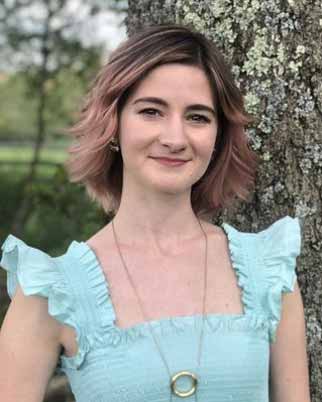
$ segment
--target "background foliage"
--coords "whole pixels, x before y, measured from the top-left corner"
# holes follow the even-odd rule
[[[3,0],[0,4],[0,190],[0,244],[10,232],[26,243],[56,257],[65,252],[72,240],[82,241],[90,237],[110,219],[88,198],[83,187],[69,183],[63,164],[67,156],[67,148],[71,141],[65,131],[75,120],[82,105],[82,100],[93,78],[115,43],[110,43],[106,40],[107,24],[119,26],[120,33],[116,40],[120,41],[124,30],[122,22],[127,6],[127,1],[23,0]],[[46,401],[62,402],[73,401],[69,385],[64,375],[54,377],[48,386]],[[6,272],[0,269],[0,326],[10,301],[6,289]]]

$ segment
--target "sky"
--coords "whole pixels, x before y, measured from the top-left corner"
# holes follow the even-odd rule
[[[69,36],[74,37],[81,38],[83,45],[102,44],[104,50],[101,58],[105,59],[110,51],[114,49],[122,40],[126,38],[126,30],[124,20],[126,14],[109,11],[100,12],[96,15],[90,16],[88,11],[89,7],[84,3],[79,0],[69,0],[66,4],[63,10],[63,14],[59,14],[51,20],[50,27],[52,31],[59,28],[72,20],[71,26],[63,30],[65,38]],[[15,13],[7,22],[8,25],[14,27],[22,27],[25,32],[34,34],[43,32],[44,28],[44,23],[48,10],[41,1],[35,1],[28,6],[21,9],[19,13]],[[41,62],[39,49],[40,43],[35,41],[19,51],[13,52],[5,47],[1,47],[1,32],[0,35],[0,47],[1,53],[0,70],[9,71],[14,71],[16,66],[20,65],[20,60],[26,60],[30,58],[37,62]]]
[[[106,40],[106,50],[113,50],[122,40],[126,38],[126,30],[124,22],[125,14],[120,14],[109,11],[105,11],[107,12],[102,12],[96,17],[91,20],[86,28],[84,28],[83,36],[82,36],[84,43],[88,44],[95,43],[102,43]]]

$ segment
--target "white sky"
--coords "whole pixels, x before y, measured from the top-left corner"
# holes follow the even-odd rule
[[[126,30],[125,25],[123,21],[126,15],[109,12],[103,12],[105,13],[100,13],[97,17],[92,19],[91,23],[88,24],[88,30],[93,33],[86,38],[84,35],[83,39],[85,43],[91,43],[96,42],[101,43],[106,41],[106,50],[113,50],[120,42],[126,38]]]
[[[69,0],[66,4],[63,10],[62,17],[58,16],[51,20],[51,29],[58,29],[70,21],[72,26],[64,30],[64,37],[72,36],[80,38],[85,45],[102,44],[105,50],[102,56],[105,59],[109,51],[113,50],[122,40],[126,38],[126,31],[124,23],[125,13],[118,13],[111,11],[100,12],[96,15],[92,16],[88,15],[89,7],[79,0]],[[25,31],[33,33],[38,31],[41,32],[44,30],[44,22],[47,11],[42,2],[36,2],[31,5],[22,9],[8,22],[13,26],[23,26]],[[35,60],[39,59],[39,49],[35,50],[40,46],[35,44],[36,48],[28,46],[25,52],[8,53],[8,58],[5,54],[6,50],[2,50],[0,65],[0,70],[3,66],[5,70],[15,70],[14,66],[19,64],[19,60],[31,58]]]

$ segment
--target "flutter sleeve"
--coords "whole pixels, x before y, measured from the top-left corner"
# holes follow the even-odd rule
[[[286,216],[275,222],[265,230],[258,233],[257,239],[258,259],[261,279],[259,293],[261,297],[261,305],[262,309],[268,317],[269,323],[269,332],[270,342],[275,342],[276,338],[276,331],[281,318],[282,302],[282,294],[294,291],[295,283],[297,278],[296,267],[296,257],[299,256],[301,249],[301,229],[299,219]]]
[[[12,299],[17,289],[18,282],[21,287],[23,292],[26,296],[33,295],[37,295],[48,299],[48,313],[61,323],[69,325],[75,329],[77,342],[79,346],[77,355],[70,357],[62,355],[60,357],[68,367],[77,369],[83,361],[88,349],[85,339],[82,335],[82,329],[79,323],[79,313],[77,310],[77,304],[73,298],[73,292],[63,270],[63,265],[60,257],[52,257],[40,250],[29,246],[21,240],[10,234],[6,239],[2,245],[2,257],[0,262],[0,266],[7,271],[7,289],[9,297]],[[60,372],[61,361],[55,371]]]

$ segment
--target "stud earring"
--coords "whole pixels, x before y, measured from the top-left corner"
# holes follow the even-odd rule
[[[116,139],[114,138],[116,137],[112,137],[112,139],[109,144],[109,146],[110,150],[114,152],[118,152],[119,150],[119,145]]]

